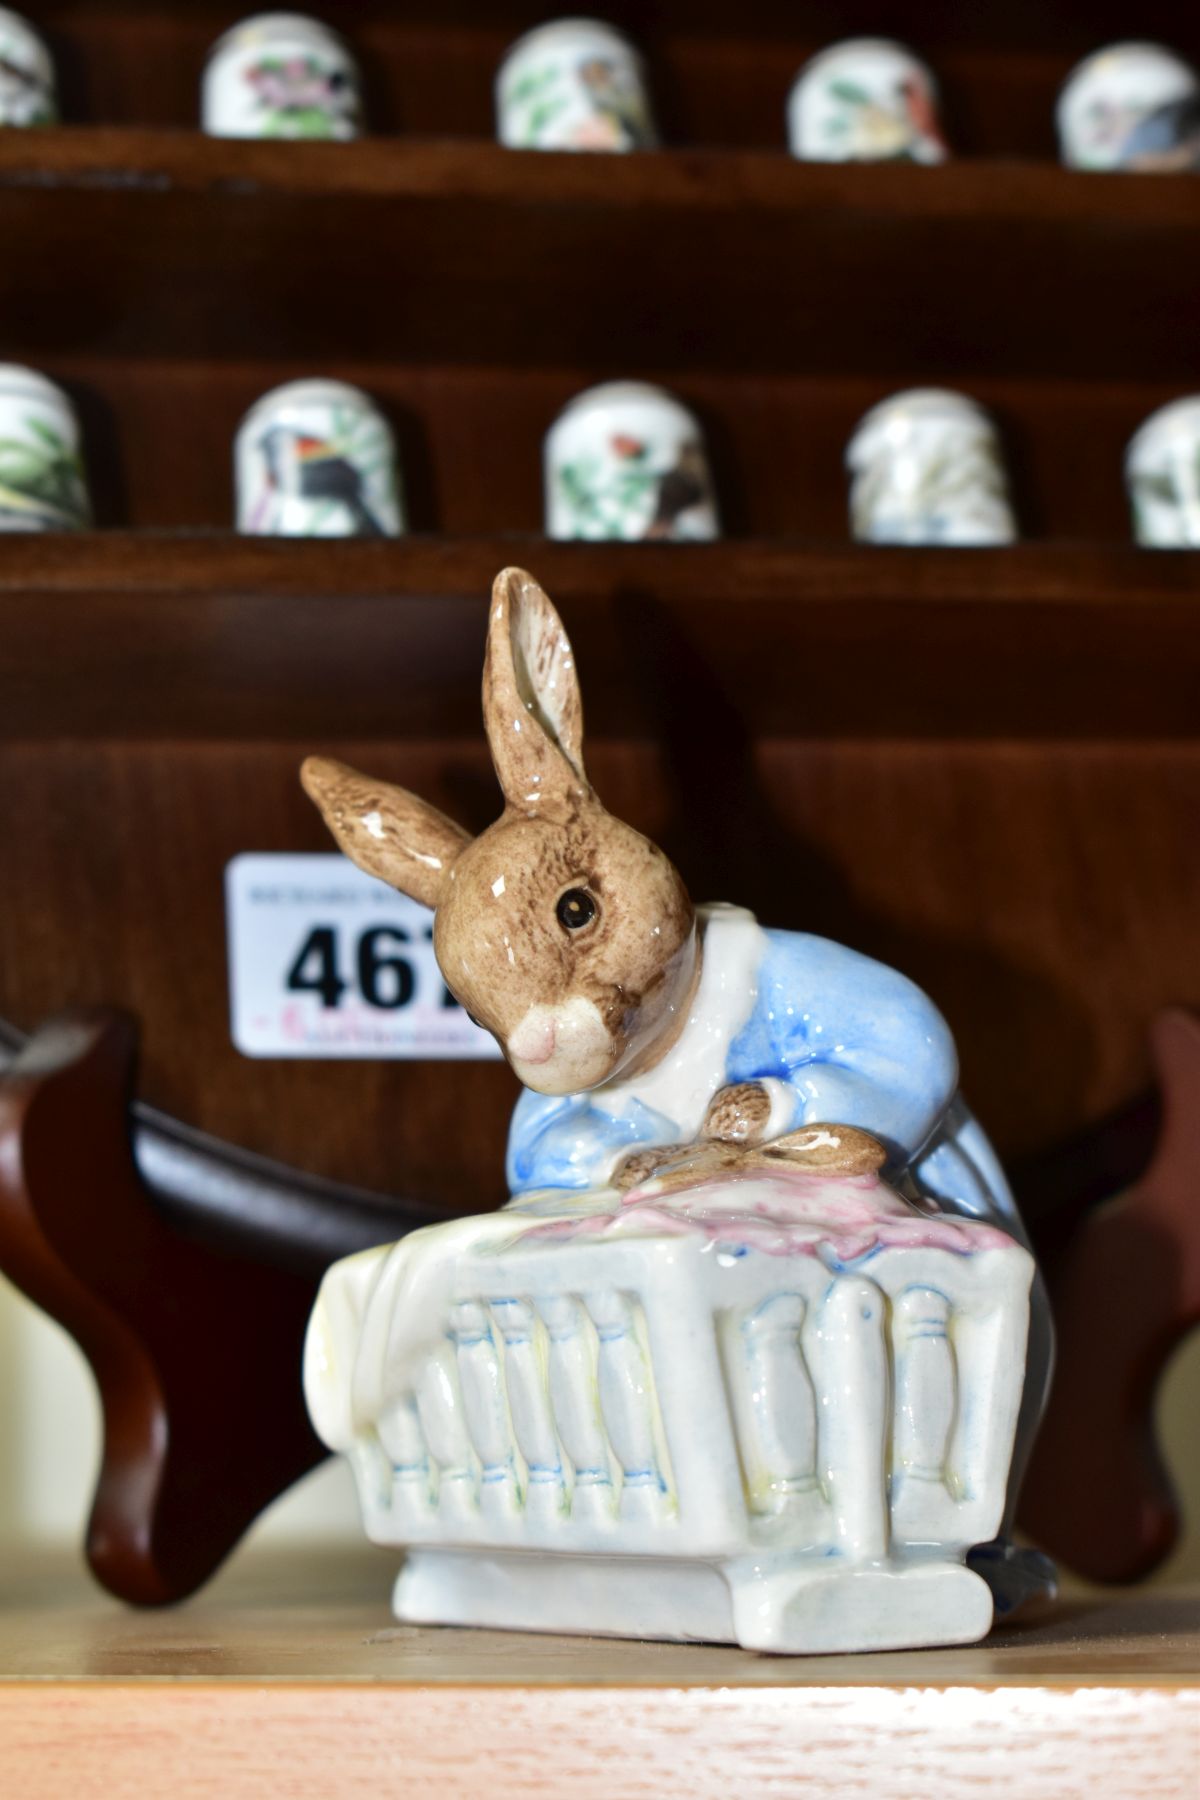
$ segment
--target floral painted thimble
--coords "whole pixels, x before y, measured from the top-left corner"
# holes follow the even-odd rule
[[[19,365],[0,365],[0,531],[66,531],[86,529],[91,523],[91,508],[82,458],[80,428],[72,403],[58,386],[37,372]]]
[[[545,439],[545,534],[554,539],[696,541],[718,538],[720,526],[703,434],[695,416],[666,391],[652,385],[635,382],[615,382],[591,388],[573,398],[556,420]]]
[[[209,135],[238,138],[351,140],[363,130],[359,71],[350,50],[338,34],[318,20],[300,14],[270,13],[249,18],[227,31],[213,47],[204,71],[202,94],[202,127]]]
[[[1135,540],[1142,545],[1161,548],[1200,547],[1200,396],[1191,396],[1168,404],[1151,415],[1136,432],[1127,449],[1125,463],[1126,482],[1132,508]]]
[[[567,19],[541,26],[519,39],[507,53],[496,78],[496,99],[499,142],[511,148],[574,151],[624,152],[655,147],[658,140],[651,114],[643,59],[632,43],[612,26],[590,19]]]
[[[811,59],[800,72],[788,96],[787,117],[790,150],[797,159],[817,161],[905,161],[932,164],[944,161],[949,153],[938,119],[938,88],[932,72],[911,50],[893,40],[862,38],[838,42]]]
[[[857,541],[889,544],[996,545],[1015,542],[1017,532],[998,435],[989,414],[973,400],[956,392],[926,389],[901,392],[876,405],[861,421],[847,446],[846,463],[852,477],[850,507],[852,534]]]
[[[1112,45],[1091,55],[1073,71],[1060,92],[1056,113],[1062,162],[1072,167],[1091,170],[1173,171],[1200,168],[1200,76],[1192,66],[1171,51],[1157,44],[1132,42]]]
[[[350,384],[324,379],[292,381],[263,395],[248,412],[238,431],[234,448],[238,530],[244,534],[295,537],[401,536],[404,526],[395,441],[391,429],[368,396]]]
[[[58,117],[55,73],[50,53],[43,39],[23,17],[7,9],[0,9],[0,126],[27,127],[53,124]]]

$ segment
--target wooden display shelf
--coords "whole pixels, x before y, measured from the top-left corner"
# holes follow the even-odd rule
[[[0,1783],[6,1792],[48,1797],[92,1791],[101,1768],[105,1796],[171,1793],[340,1797],[402,1786],[407,1794],[512,1796],[557,1787],[582,1797],[690,1795],[702,1800],[771,1793],[837,1797],[878,1788],[901,1799],[952,1792],[1020,1794],[1022,1800],[1188,1795],[1200,1739],[1200,1599],[1186,1591],[1062,1601],[1039,1622],[1009,1627],[973,1648],[809,1659],[757,1657],[735,1649],[395,1626],[386,1607],[392,1558],[348,1551],[278,1554],[249,1550],[199,1599],[153,1617],[125,1612],[63,1566],[8,1567],[0,1581]]]
[[[1200,728],[1200,561],[1186,556],[1052,546],[932,552],[749,542],[696,546],[563,545],[523,536],[452,541],[414,538],[383,544],[105,535],[9,542],[0,576],[0,718],[7,738],[195,736],[246,739],[478,738],[478,667],[491,577],[508,562],[532,567],[560,603],[587,675],[592,735],[655,738],[668,710],[732,714],[757,735],[791,737],[1192,737]]]
[[[232,445],[240,420],[265,390],[283,381],[316,373],[350,380],[371,394],[397,433],[410,530],[454,539],[541,531],[543,515],[542,440],[553,418],[584,387],[615,369],[586,363],[517,367],[361,359],[343,342],[316,359],[217,360],[198,352],[166,358],[61,351],[39,360],[45,372],[68,388],[79,412],[97,520],[103,528],[228,530],[233,517]],[[659,364],[616,371],[666,383],[699,417],[709,446],[724,530],[730,538],[786,539],[837,545],[849,544],[846,444],[865,411],[900,385],[921,385],[926,375],[914,364],[903,378],[835,373],[739,375],[735,370],[675,370]],[[1023,537],[1033,540],[1130,546],[1130,509],[1122,478],[1125,446],[1144,418],[1179,392],[1168,384],[1118,379],[1098,383],[1026,379],[981,369],[968,388],[997,417]]]
[[[7,343],[33,359],[72,349],[143,357],[203,343],[205,357],[327,358],[332,346],[396,361],[593,365],[612,374],[647,366],[846,373],[964,380],[981,367],[1018,376],[1112,377],[1190,385],[1194,380],[1191,305],[1200,277],[1193,184],[1176,176],[1092,176],[1041,164],[955,162],[938,167],[797,164],[781,150],[681,150],[627,157],[516,154],[488,142],[374,138],[347,145],[229,142],[178,131],[95,128],[6,134],[0,140],[0,225],[6,246],[0,289]]]
[[[915,45],[938,73],[949,137],[960,154],[1055,157],[1053,101],[1074,62],[1096,47],[1129,34],[1129,12],[1115,0],[1044,7],[1035,0],[981,0],[967,10],[949,0],[887,0],[869,13],[808,0],[751,0],[733,14],[716,0],[606,0],[602,16],[631,34],[645,53],[656,116],[670,145],[781,146],[785,95],[802,62],[833,40],[866,30],[894,35]],[[493,81],[503,53],[520,33],[546,20],[546,0],[424,0],[398,9],[392,0],[339,0],[334,21],[348,37],[363,70],[371,131],[490,138],[494,130]],[[207,51],[234,16],[221,0],[41,0],[37,20],[53,40],[68,117],[82,121],[187,126],[197,120],[200,77]],[[1138,32],[1188,51],[1190,21],[1174,0],[1147,0],[1138,12]]]
[[[1195,386],[1196,182],[1181,176],[1092,176],[1055,166],[1053,96],[1076,57],[1129,28],[1118,0],[1047,8],[1037,0],[890,0],[869,19],[810,0],[612,2],[605,10],[643,42],[667,151],[628,157],[518,156],[491,143],[493,75],[506,43],[545,14],[533,0],[347,0],[335,18],[362,59],[373,136],[351,145],[227,143],[196,131],[203,54],[232,17],[220,0],[46,0],[69,127],[0,135],[3,353],[65,382],[79,408],[99,523],[132,530],[5,543],[0,561],[0,807],[7,887],[0,915],[0,1014],[27,1028],[66,1003],[121,1001],[144,1021],[143,1096],[189,1123],[308,1171],[455,1211],[495,1203],[514,1082],[504,1066],[246,1061],[230,1045],[221,876],[233,855],[330,847],[295,778],[302,749],[342,752],[481,829],[498,805],[476,710],[486,593],[502,563],[530,565],[563,607],[584,676],[591,774],[607,804],[665,845],[698,895],[729,894],[778,924],[845,940],[913,974],[948,1013],[962,1051],[964,1087],[1006,1157],[1036,1156],[1146,1087],[1148,1021],[1164,1004],[1195,1002],[1196,784],[1200,769],[1200,559],[1131,549],[1121,452],[1149,411]],[[384,1560],[353,1576],[311,1561],[238,1567],[208,1601],[168,1618],[136,1621],[62,1581],[11,1579],[0,1651],[0,1787],[85,1789],[97,1765],[116,1800],[140,1793],[172,1761],[172,1791],[336,1792],[382,1779],[437,1793],[570,1785],[579,1793],[945,1791],[987,1781],[1033,1795],[1184,1793],[1196,1702],[1195,1612],[1184,1598],[1077,1606],[970,1652],[784,1665],[717,1651],[397,1631],[386,1620]],[[546,544],[541,538],[540,441],[558,406],[588,383],[623,375],[667,381],[697,410],[711,446],[727,539],[701,547]],[[318,372],[361,382],[398,427],[413,536],[391,543],[261,543],[231,536],[230,439],[246,406],[275,382]],[[870,550],[846,543],[844,445],[861,411],[894,388],[945,381],[977,394],[999,419],[1027,543],[996,552]],[[865,28],[912,40],[941,76],[957,160],[941,168],[799,165],[784,152],[783,101],[796,67],[822,44]],[[1195,54],[1177,4],[1146,0],[1137,29]]]

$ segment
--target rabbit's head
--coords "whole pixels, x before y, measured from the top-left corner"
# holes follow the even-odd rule
[[[483,704],[487,734],[506,806],[500,819],[475,839],[431,806],[401,788],[370,779],[336,762],[310,757],[301,777],[340,846],[359,866],[435,910],[434,948],[447,985],[466,1009],[496,1037],[522,1083],[545,1094],[564,1094],[590,1088],[656,1061],[675,1036],[699,971],[695,913],[679,874],[658,847],[606,811],[588,784],[582,761],[582,708],[571,646],[555,609],[536,581],[522,570],[508,569],[495,580],[484,671]]]

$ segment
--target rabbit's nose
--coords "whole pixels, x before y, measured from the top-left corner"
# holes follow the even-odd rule
[[[546,1063],[553,1054],[556,1042],[556,1029],[554,1020],[544,1015],[527,1014],[508,1039],[507,1046],[510,1056],[523,1063],[536,1065]]]

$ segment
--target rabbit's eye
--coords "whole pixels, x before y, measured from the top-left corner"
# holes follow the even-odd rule
[[[597,904],[592,895],[582,888],[574,888],[565,892],[557,902],[556,915],[561,926],[568,931],[576,931],[590,924],[598,912]]]

